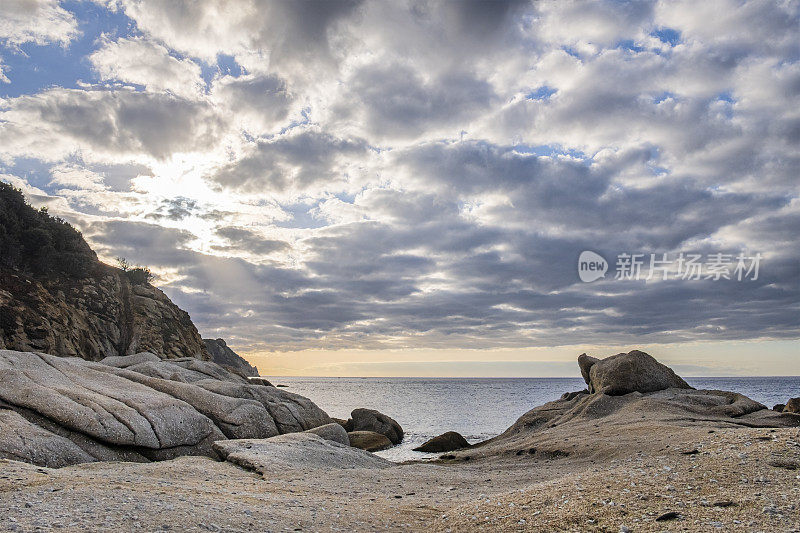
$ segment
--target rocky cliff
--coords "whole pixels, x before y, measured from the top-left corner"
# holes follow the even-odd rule
[[[247,376],[255,377],[259,375],[257,367],[253,366],[227,346],[226,341],[220,338],[218,339],[203,339],[212,361],[234,372]]]
[[[211,359],[204,344],[188,314],[173,304],[163,292],[133,274],[100,262],[79,233],[67,223],[48,214],[46,210],[36,210],[26,204],[22,193],[0,182],[0,349],[42,352],[60,356],[74,356],[96,361],[109,356],[126,355],[147,351],[164,358],[192,357]]]

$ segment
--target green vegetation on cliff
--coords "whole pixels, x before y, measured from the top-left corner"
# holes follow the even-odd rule
[[[0,266],[35,274],[61,273],[73,277],[86,277],[97,262],[97,257],[78,231],[65,221],[57,217],[50,216],[46,208],[36,210],[27,203],[21,191],[6,183],[0,182]]]

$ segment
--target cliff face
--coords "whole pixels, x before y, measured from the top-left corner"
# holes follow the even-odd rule
[[[128,355],[144,351],[152,352],[162,358],[192,357],[211,359],[200,336],[186,312],[175,306],[162,291],[148,284],[133,285],[121,270],[98,263],[91,275],[84,278],[50,277],[36,277],[19,272],[4,270],[0,273],[0,349],[42,352],[62,356],[74,356],[96,361],[112,355]]]
[[[259,376],[258,369],[250,364],[244,359],[229,348],[224,340],[220,339],[203,339],[212,361],[228,369],[246,376]]]
[[[210,356],[188,314],[173,304],[163,292],[133,275],[143,272],[126,272],[101,263],[80,234],[64,221],[49,215],[46,210],[35,210],[26,203],[20,191],[0,181],[0,349],[42,352],[60,356],[74,356],[96,361],[112,355],[127,355],[148,350],[162,358],[193,357],[208,360]]]

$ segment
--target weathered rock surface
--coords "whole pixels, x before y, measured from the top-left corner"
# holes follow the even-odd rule
[[[578,359],[579,366],[590,393],[595,393],[599,392],[610,395],[622,395],[634,392],[647,393],[672,388],[692,389],[689,385],[668,367],[658,362],[650,355],[638,350],[634,350],[628,353],[621,353],[601,360],[582,354]]]
[[[576,449],[595,460],[619,456],[621,447],[641,448],[646,442],[656,442],[669,432],[692,428],[705,431],[709,428],[784,428],[800,426],[800,416],[768,409],[763,405],[739,393],[713,390],[698,390],[685,386],[674,386],[682,382],[672,371],[640,351],[602,360],[594,360],[581,356],[581,369],[588,368],[590,393],[585,391],[564,394],[560,399],[535,408],[522,416],[505,432],[499,436],[471,447],[468,454],[475,457],[510,453],[549,458],[566,456]],[[672,387],[646,392],[635,391],[621,394],[624,385],[647,389],[672,383]],[[592,446],[584,447],[566,443],[577,437],[582,440],[591,439]],[[659,378],[650,381],[638,372],[648,368]],[[613,364],[605,369],[601,366],[610,359]],[[658,431],[659,439],[652,434]]]
[[[352,431],[369,431],[378,433],[387,437],[393,444],[397,444],[401,442],[404,434],[402,427],[394,419],[375,410],[369,409],[359,408],[351,411],[352,425]]]
[[[782,412],[800,414],[800,397],[796,398],[792,398],[787,401],[782,411]]]
[[[469,443],[461,434],[451,431],[435,437],[427,441],[422,445],[414,449],[414,451],[433,453],[438,453],[452,451],[465,448],[470,447]]]
[[[162,291],[148,284],[133,285],[121,270],[97,262],[87,277],[79,279],[59,277],[36,277],[20,272],[0,269],[0,349],[43,352],[61,356],[74,356],[96,361],[109,356],[128,355],[144,351],[151,352],[162,358],[191,357],[210,359],[205,345],[187,313],[174,305]]]
[[[57,466],[92,460],[157,460],[184,455],[214,455],[212,442],[227,438],[265,438],[291,432],[304,431],[333,421],[311,401],[298,395],[271,387],[249,384],[246,379],[213,363],[194,359],[158,360],[147,354],[110,358],[109,364],[37,353],[0,350],[0,406],[3,410],[2,426],[23,436],[17,439],[6,436],[0,439],[0,457],[27,458],[36,463]],[[47,457],[43,450],[49,450],[52,457]]]
[[[248,379],[251,384],[261,385],[268,386],[274,386],[269,380],[263,377],[258,376],[254,377],[252,376],[248,376]]]
[[[4,458],[27,462],[49,467],[56,468],[77,463],[94,461],[94,458],[70,440],[50,432],[30,422],[16,412],[8,409],[0,409],[0,455]]]
[[[334,422],[334,423],[327,424],[304,431],[307,433],[311,433],[319,436],[325,439],[345,445],[349,446],[350,444],[349,438],[344,428],[339,424]]]
[[[255,377],[259,376],[257,367],[253,366],[227,346],[225,340],[220,338],[216,339],[203,339],[204,342],[213,362],[233,372],[249,377]]]
[[[353,431],[353,422],[352,418],[345,420],[346,419],[333,418],[334,422],[338,423],[339,424],[348,432]]]
[[[352,447],[371,452],[384,450],[392,447],[393,443],[384,435],[371,431],[355,431],[347,433],[349,440],[349,445]]]
[[[384,468],[392,466],[390,462],[367,452],[308,433],[294,433],[266,439],[250,440],[227,440],[214,443],[214,448],[221,457],[230,462],[247,469],[255,471],[263,475],[271,472],[284,470],[302,465],[302,469],[342,469],[365,468]]]

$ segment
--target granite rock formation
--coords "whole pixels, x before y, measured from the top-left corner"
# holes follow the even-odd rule
[[[647,353],[638,350],[634,350],[628,353],[622,353],[603,359],[597,359],[583,354],[577,359],[583,377],[587,384],[590,393],[602,393],[610,395],[623,395],[632,392],[648,393],[671,388],[691,389],[691,387],[670,368],[660,363]]]
[[[272,387],[249,384],[247,379],[210,362],[189,358],[162,361],[151,353],[109,358],[108,363],[36,353],[0,350],[0,458],[20,459],[47,466],[60,466],[98,460],[146,461],[167,459],[185,455],[216,456],[211,444],[222,439],[266,438],[286,433],[300,432],[333,422],[325,412],[304,397]]]
[[[225,340],[220,338],[216,339],[202,339],[210,355],[213,362],[231,371],[250,377],[258,377],[259,375],[257,367],[253,366],[227,346]]]

